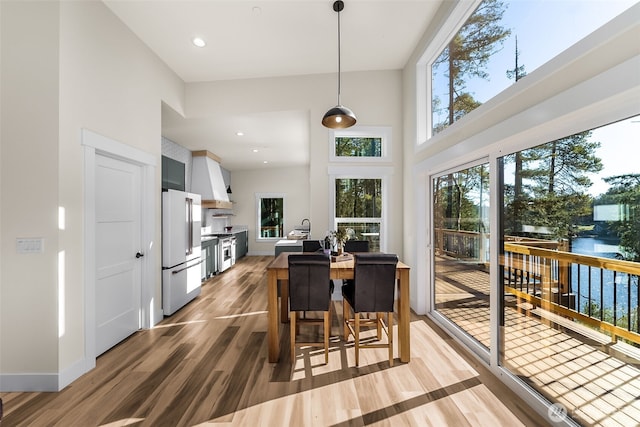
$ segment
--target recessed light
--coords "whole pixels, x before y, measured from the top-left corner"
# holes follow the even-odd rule
[[[256,15],[260,15],[262,11],[262,9],[260,7],[256,6],[255,5],[252,9],[253,14]]]
[[[236,134],[238,136],[244,136],[244,133],[241,131],[237,131]]]
[[[265,160],[264,159],[263,163],[266,164],[269,162]]]
[[[192,39],[192,43],[197,47],[198,47],[202,48],[206,46],[206,44],[205,40],[199,37],[195,37]]]
[[[257,149],[253,149],[252,152],[255,153],[259,152],[259,150]]]

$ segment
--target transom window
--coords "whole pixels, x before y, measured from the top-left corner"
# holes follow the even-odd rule
[[[329,132],[330,162],[387,162],[391,161],[390,149],[391,143],[391,128],[387,127],[369,127],[355,126],[348,129],[340,129]]]
[[[592,1],[529,1],[483,0],[472,14],[468,9],[469,4],[462,1],[452,16],[457,22],[470,14],[452,38],[431,44],[425,51],[417,66],[418,108],[418,142],[422,143],[432,136],[442,131],[514,83],[527,75],[636,3],[638,0]],[[448,22],[443,25],[443,34],[451,34],[455,29],[454,23]]]

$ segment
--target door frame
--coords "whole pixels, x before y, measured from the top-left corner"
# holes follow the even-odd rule
[[[155,242],[156,217],[155,212],[156,193],[154,184],[157,158],[150,154],[86,129],[81,129],[81,142],[84,158],[84,269],[85,291],[84,305],[85,309],[85,343],[84,354],[87,370],[94,368],[96,361],[96,321],[95,317],[96,307],[95,291],[96,281],[96,236],[95,223],[96,217],[95,206],[96,196],[95,192],[96,156],[101,155],[137,165],[141,167],[141,205],[140,220],[142,249],[146,255],[141,260],[141,286],[139,327],[144,329],[152,327],[162,316],[155,307],[156,299],[156,258],[157,248]]]

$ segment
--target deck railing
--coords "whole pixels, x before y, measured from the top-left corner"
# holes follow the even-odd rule
[[[504,291],[543,309],[572,320],[577,321],[610,334],[612,343],[621,337],[640,346],[640,263],[594,256],[582,255],[568,252],[568,242],[505,236],[504,249],[500,262],[500,269],[503,279]],[[435,238],[436,253],[473,262],[484,263],[488,261],[488,234],[466,231],[436,229]]]
[[[554,313],[576,320],[609,333],[613,343],[620,337],[640,345],[640,300],[638,296],[640,292],[640,263],[593,256],[576,254],[564,251],[536,247],[527,242],[505,242],[503,258],[501,262],[505,287],[505,291]],[[611,305],[607,304],[607,300],[611,300]]]

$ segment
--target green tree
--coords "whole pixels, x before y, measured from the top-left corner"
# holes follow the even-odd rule
[[[532,183],[530,188],[535,196],[576,194],[587,191],[592,183],[587,174],[601,171],[603,167],[601,160],[595,154],[596,149],[600,147],[601,143],[589,141],[592,131],[585,131],[541,145],[527,151],[526,155],[530,168],[522,170],[523,178],[529,179]]]
[[[339,218],[377,218],[381,217],[381,208],[382,204],[381,189],[382,181],[379,179],[344,179],[335,179],[336,193],[336,216]]]
[[[592,213],[591,198],[585,193],[592,184],[587,174],[601,171],[603,167],[601,160],[595,154],[595,150],[600,146],[599,142],[590,141],[591,131],[585,131],[522,151],[513,155],[505,157],[506,162],[521,162],[520,168],[515,168],[515,182],[520,183],[505,191],[506,212],[505,231],[517,235],[522,233],[521,224],[529,224],[546,227],[546,237],[566,238],[574,234],[574,218]],[[519,188],[520,194],[515,193]]]
[[[507,225],[511,231],[510,235],[517,235],[522,228],[522,216],[527,208],[527,202],[523,192],[522,169],[523,171],[523,153],[521,151],[514,153],[514,176],[515,178],[513,186],[513,202],[509,208],[511,215],[512,223]],[[513,79],[517,82],[522,78],[527,75],[524,64],[519,64],[520,51],[518,49],[517,35],[515,38],[514,67],[512,70],[507,70],[506,74],[509,79]]]
[[[449,43],[442,53],[434,63],[433,69],[437,69],[439,65],[447,64],[445,72],[448,78],[448,101],[446,107],[448,111],[448,117],[446,122],[434,124],[434,130],[440,130],[453,123],[470,111],[481,105],[466,88],[466,83],[469,78],[475,77],[488,80],[490,76],[486,70],[488,61],[494,53],[500,50],[505,38],[509,36],[511,32],[500,25],[506,7],[503,1],[497,0],[484,0]],[[441,105],[440,99],[434,99],[433,108]]]
[[[444,228],[452,230],[481,231],[483,226],[479,221],[481,217],[480,213],[482,198],[488,199],[488,168],[482,165],[438,177],[435,181],[435,209],[434,216],[436,228]]]
[[[382,142],[380,138],[364,137],[338,137],[336,140],[336,156],[356,157],[360,157],[364,156],[369,157],[381,157],[382,153]]]
[[[609,222],[610,227],[617,234],[620,239],[620,245],[626,253],[626,257],[631,261],[640,262],[640,174],[627,174],[609,177],[604,179],[611,186],[599,202],[602,204],[613,204],[618,205],[620,216],[618,220]]]

